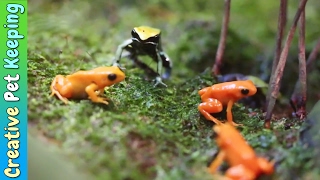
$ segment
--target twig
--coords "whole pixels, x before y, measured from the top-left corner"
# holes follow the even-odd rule
[[[287,38],[283,49],[280,56],[279,62],[276,69],[274,74],[274,78],[272,78],[271,87],[268,88],[272,88],[271,94],[269,95],[270,99],[267,105],[267,110],[265,120],[265,126],[266,128],[270,128],[270,122],[272,113],[275,103],[276,100],[278,96],[280,87],[280,81],[282,78],[283,72],[286,62],[289,49],[292,40],[297,26],[297,24],[300,18],[302,11],[304,11],[307,0],[301,0],[299,4],[299,7],[295,15],[293,23],[287,36]]]
[[[280,3],[279,13],[278,18],[278,28],[276,44],[275,52],[273,62],[271,73],[271,76],[269,82],[269,87],[271,87],[271,83],[273,78],[274,78],[274,73],[277,67],[279,60],[281,52],[283,35],[287,20],[287,0],[281,0]],[[267,102],[267,105],[270,99],[271,90],[271,88],[268,89],[266,104]]]
[[[314,62],[320,50],[320,38],[319,38],[316,45],[314,47],[309,56],[307,62],[307,66],[306,64],[307,68],[307,72],[311,71],[312,70],[312,66],[313,60]]]
[[[306,116],[306,104],[307,94],[306,96],[307,90],[306,83],[307,79],[306,68],[305,45],[305,9],[301,14],[300,19],[299,40],[299,78],[295,85],[295,88],[293,93],[291,97],[292,104],[297,106],[295,107],[298,107],[293,109],[296,109],[295,115],[302,119]]]
[[[215,76],[220,74],[220,70],[222,62],[224,51],[226,43],[227,34],[229,21],[230,17],[230,5],[231,0],[225,0],[225,7],[224,11],[223,24],[222,23],[220,38],[217,52],[215,62],[212,69],[212,74],[215,75]]]

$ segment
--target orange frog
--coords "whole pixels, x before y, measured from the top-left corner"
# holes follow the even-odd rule
[[[107,98],[103,98],[98,96],[103,94],[105,87],[110,86],[117,83],[122,81],[125,79],[125,75],[123,71],[119,67],[115,66],[109,67],[100,67],[87,71],[79,71],[73,74],[69,75],[65,77],[61,75],[57,75],[54,79],[51,85],[51,96],[55,95],[66,104],[68,103],[68,99],[72,98],[75,99],[82,99],[89,98],[92,102],[108,104]]]
[[[226,177],[233,180],[253,180],[257,178],[261,174],[266,174],[270,175],[274,172],[273,162],[269,162],[265,159],[257,156],[252,148],[248,144],[242,136],[236,129],[236,128],[228,123],[224,123],[226,124],[217,125],[213,127],[215,134],[215,139],[218,146],[220,150],[216,158],[210,165],[207,170],[213,175],[217,169],[222,163],[225,159],[227,161],[230,167],[225,174]]]
[[[218,113],[223,110],[223,106],[227,106],[226,113],[227,111],[227,118],[228,122],[235,126],[242,125],[233,122],[232,112],[231,110],[234,103],[239,100],[245,97],[251,96],[255,94],[257,90],[256,87],[251,80],[245,80],[243,81],[237,81],[227,82],[216,84],[212,86],[208,87],[202,89],[198,92],[201,97],[202,103],[199,104],[198,109],[205,118],[214,122],[219,125],[221,122],[209,114],[212,113]]]

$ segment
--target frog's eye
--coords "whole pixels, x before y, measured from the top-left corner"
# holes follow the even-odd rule
[[[249,90],[247,89],[241,89],[241,93],[244,95],[247,95],[249,92]]]
[[[141,41],[138,33],[133,29],[131,32],[132,37],[136,40],[139,41]]]
[[[111,81],[115,80],[117,77],[117,75],[115,74],[108,74],[108,79]]]

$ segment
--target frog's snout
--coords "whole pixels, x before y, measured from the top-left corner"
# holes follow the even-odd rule
[[[124,72],[123,72],[118,75],[119,81],[119,82],[124,80],[125,78],[126,77]]]

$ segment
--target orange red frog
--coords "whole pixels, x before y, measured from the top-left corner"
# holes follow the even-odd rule
[[[54,79],[51,85],[51,96],[55,95],[62,101],[67,104],[69,98],[76,99],[80,99],[89,98],[92,102],[99,103],[108,104],[107,99],[99,96],[103,94],[105,87],[113,85],[124,80],[125,76],[124,72],[117,66],[113,66],[109,67],[99,67],[91,70],[85,71],[79,71],[73,74],[65,76],[65,77],[61,75],[57,75]]]
[[[202,103],[199,104],[198,109],[205,118],[214,122],[218,125],[222,124],[220,121],[213,117],[210,113],[218,113],[222,111],[224,106],[227,106],[226,113],[227,111],[227,121],[231,124],[235,126],[241,125],[234,122],[232,115],[232,107],[234,103],[243,98],[254,95],[257,91],[256,87],[251,80],[243,80],[241,81],[234,81],[221,83],[213,85],[209,87],[205,87],[198,92],[201,97]]]
[[[226,179],[239,180],[253,180],[257,178],[261,174],[272,174],[274,170],[274,166],[272,162],[268,162],[266,159],[257,156],[252,148],[248,144],[242,136],[236,129],[234,126],[228,123],[224,123],[226,124],[214,125],[213,129],[215,133],[215,139],[217,144],[220,149],[216,159],[212,162],[208,168],[209,173],[214,174],[216,173],[217,169],[223,162],[225,160],[227,161],[230,167],[225,174]]]

